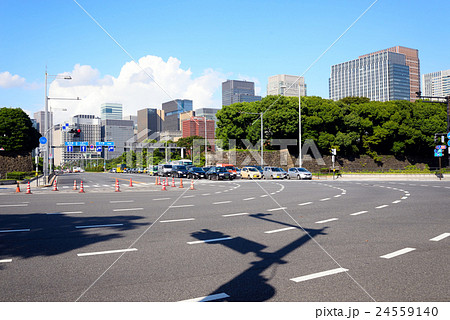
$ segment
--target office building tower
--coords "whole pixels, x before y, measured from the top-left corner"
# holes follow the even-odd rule
[[[406,55],[389,51],[380,51],[382,52],[367,55],[357,59],[332,66],[329,82],[329,95],[331,100],[338,100],[349,96],[358,97],[366,97],[373,101],[410,100],[410,85],[409,68],[406,64]]]
[[[152,135],[154,136],[156,132],[161,132],[163,128],[164,114],[163,110],[161,110],[154,108],[147,108],[138,110],[137,115],[137,141],[142,142],[147,139],[149,139]]]
[[[267,91],[267,95],[279,95],[295,97],[302,96],[306,96],[306,86],[304,77],[289,75],[282,74],[280,75],[275,75],[268,78]]]
[[[409,101],[413,102],[417,99],[416,92],[420,91],[420,63],[418,50],[410,48],[400,46],[397,46],[379,51],[358,57],[362,58],[383,52],[393,52],[405,55],[405,63],[409,68],[409,78],[410,96]]]
[[[195,116],[182,122],[182,138],[193,136],[199,136],[204,138],[206,137],[208,141],[214,139],[215,135],[215,124],[213,120],[208,120],[204,117]],[[206,126],[206,132],[205,129],[205,124]]]
[[[116,103],[105,103],[101,105],[101,120],[122,120],[122,104]]]
[[[422,96],[428,96],[445,97],[450,95],[450,69],[448,70],[438,71],[422,75],[422,90],[423,88]]]
[[[252,102],[261,100],[261,96],[255,96],[254,82],[245,81],[237,80],[228,80],[222,83],[222,106],[225,106],[240,102]]]
[[[180,114],[186,112],[193,111],[193,100],[187,100],[177,99],[172,101],[166,102],[162,104],[162,109],[164,112],[164,116],[163,131],[168,131],[173,132],[177,131],[181,132],[180,121]]]
[[[108,148],[103,148],[103,155],[106,160],[116,158],[122,155],[124,151],[125,142],[127,142],[134,137],[134,124],[132,120],[102,120],[102,141],[107,142],[114,142],[114,151],[108,151]]]
[[[37,126],[36,128],[42,136],[45,136],[45,112],[43,111],[39,111],[34,113],[34,119],[36,120]],[[53,114],[52,112],[48,112],[48,128],[52,128],[53,126]]]

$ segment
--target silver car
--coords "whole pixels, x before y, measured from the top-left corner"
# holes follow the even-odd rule
[[[295,167],[293,168],[289,168],[288,171],[288,179],[302,179],[311,180],[312,178],[312,173],[307,170],[304,168],[299,167]]]
[[[282,179],[286,178],[286,173],[285,171],[278,167],[264,167],[263,176],[264,179]]]

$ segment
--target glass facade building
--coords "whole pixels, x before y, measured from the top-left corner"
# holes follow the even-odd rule
[[[180,124],[180,114],[186,112],[193,111],[193,101],[184,99],[184,100],[180,99],[176,99],[162,104],[162,109],[164,112],[164,118],[163,131],[181,131]]]
[[[423,90],[422,95],[427,96],[437,96],[444,97],[450,95],[450,69],[448,70],[439,71],[422,75],[422,86]]]
[[[228,80],[222,83],[222,106],[230,105],[234,103],[243,102],[252,102],[261,100],[261,96],[255,96],[254,82],[235,80]]]
[[[101,105],[101,120],[122,120],[122,104],[114,103],[105,103]]]
[[[410,100],[410,79],[409,68],[406,64],[406,59],[405,55],[388,51],[384,51],[378,53],[367,55],[357,59],[332,66],[329,82],[329,97],[333,100],[338,100],[349,96],[358,97],[366,97],[373,101]]]

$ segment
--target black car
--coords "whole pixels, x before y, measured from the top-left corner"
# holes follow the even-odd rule
[[[184,178],[188,177],[188,171],[184,165],[173,165],[170,174],[173,177],[181,178],[186,177]]]
[[[194,179],[206,178],[206,174],[203,168],[195,167],[190,167],[188,170],[188,178],[192,179],[196,178]]]
[[[211,180],[213,179],[220,180],[229,179],[227,180],[232,180],[233,178],[231,174],[226,168],[222,167],[211,167],[206,173],[206,177]]]

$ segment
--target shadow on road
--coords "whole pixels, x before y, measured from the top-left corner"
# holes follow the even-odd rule
[[[250,267],[238,275],[230,281],[217,288],[211,295],[225,293],[230,296],[220,301],[247,302],[267,301],[276,294],[275,288],[268,283],[269,279],[262,275],[266,270],[273,266],[287,263],[283,258],[296,250],[318,235],[325,235],[324,231],[326,228],[320,229],[304,229],[307,233],[300,229],[303,235],[294,241],[274,252],[263,252],[267,247],[259,243],[240,237],[235,237],[230,240],[214,242],[207,242],[208,245],[224,246],[240,254],[254,253],[258,259],[252,262]],[[225,234],[219,231],[214,231],[207,229],[203,229],[190,235],[199,240],[217,239],[231,236]],[[252,217],[289,226],[295,226],[266,218],[267,214],[256,214],[250,216]]]
[[[0,214],[0,231],[19,230],[14,232],[0,232],[0,260],[17,257],[24,258],[29,258],[39,256],[51,256],[83,248],[89,245],[123,237],[122,232],[134,229],[138,227],[148,225],[148,223],[139,223],[135,221],[145,218],[140,216],[113,216],[91,217],[79,217],[62,214],[31,213],[33,214]],[[116,226],[97,228],[82,228],[86,226],[93,226],[96,225],[114,225]]]

